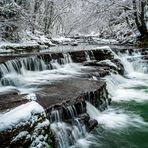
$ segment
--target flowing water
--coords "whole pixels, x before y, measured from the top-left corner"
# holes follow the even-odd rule
[[[87,108],[89,115],[97,120],[100,126],[93,132],[96,142],[91,145],[90,148],[148,148],[148,72],[148,65],[140,57],[138,53],[130,56],[127,54],[117,56],[117,58],[120,58],[125,68],[126,72],[124,77],[117,75],[113,74],[106,77],[107,85],[110,96],[112,99],[112,104],[107,110],[103,112],[99,112],[96,108],[89,103],[87,103]]]
[[[148,66],[145,61],[141,59],[141,55],[138,53],[132,55],[124,54],[115,55],[116,58],[120,58],[125,68],[125,75],[123,76],[117,74],[113,74],[105,77],[107,84],[107,88],[112,99],[112,105],[108,107],[106,111],[101,112],[91,104],[92,103],[87,102],[87,111],[90,116],[98,121],[99,125],[92,133],[91,135],[81,128],[80,129],[80,124],[75,125],[74,122],[72,127],[67,125],[59,120],[53,124],[52,128],[56,131],[60,129],[62,130],[59,136],[60,141],[59,145],[62,144],[62,145],[57,147],[65,148],[69,147],[80,148],[86,147],[93,148],[148,148],[148,139],[147,141],[148,133],[148,114],[147,116],[148,108]],[[75,138],[71,141],[75,141],[72,146],[67,143],[63,143],[65,136],[65,132],[67,128],[71,129]],[[87,60],[90,60],[87,54]],[[84,130],[86,128],[83,126]],[[68,137],[65,139],[69,139]]]
[[[70,78],[71,77],[75,77],[79,76],[83,73],[83,69],[89,69],[80,64],[73,63],[69,54],[63,54],[63,58],[62,58],[58,60],[52,60],[48,62],[45,62],[44,59],[36,57],[36,56],[22,58],[8,61],[4,63],[0,64],[0,93],[11,91],[16,91],[20,94],[25,94],[34,92],[40,90],[40,86],[43,85],[49,85],[54,82],[57,81]]]
[[[114,74],[105,77],[107,84],[107,88],[109,92],[110,98],[112,98],[112,105],[108,107],[106,111],[101,112],[88,102],[87,103],[87,111],[90,116],[98,121],[99,125],[91,134],[88,134],[86,130],[84,125],[80,123],[75,111],[74,107],[67,108],[72,120],[69,122],[71,123],[62,121],[62,119],[58,110],[54,110],[51,114],[51,128],[55,134],[57,140],[56,147],[61,148],[105,148],[148,148],[148,114],[148,66],[145,61],[141,59],[141,55],[137,52],[133,55],[125,54],[121,54],[117,55],[114,53],[115,57],[121,60],[125,68],[125,76]],[[92,68],[86,67],[81,64],[73,63],[69,55],[67,54],[63,54],[64,58],[60,62],[57,60],[53,60],[49,62],[46,62],[42,59],[37,57],[23,58],[9,61],[5,63],[0,65],[0,94],[6,91],[12,91],[14,90],[21,94],[26,94],[35,92],[39,90],[41,85],[49,85],[56,81],[63,79],[67,79],[71,77],[75,77],[83,75],[84,69]],[[93,60],[87,52],[85,52],[86,58],[88,60]],[[35,97],[33,93],[30,97]],[[93,53],[91,53],[91,57],[93,57]],[[93,78],[97,79],[95,76]]]
[[[60,112],[57,110],[52,111],[51,114],[51,129],[55,135],[56,141],[55,147],[58,148],[88,148],[91,142],[90,140],[87,140],[87,138],[89,139],[93,137],[89,134],[87,132],[84,124],[83,124],[78,120],[80,120],[77,116],[77,112],[74,106],[70,106],[67,109],[67,111],[70,115],[70,121],[68,122],[64,122],[61,117]]]

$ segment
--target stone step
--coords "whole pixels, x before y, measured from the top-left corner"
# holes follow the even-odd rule
[[[70,79],[68,80],[62,80],[51,85],[42,86],[40,91],[36,92],[37,101],[40,105],[44,107],[47,116],[50,121],[51,119],[51,112],[54,110],[58,110],[61,112],[62,120],[66,121],[70,120],[71,117],[67,110],[68,106],[74,106],[76,110],[77,114],[77,115],[80,119],[86,122],[87,120],[87,128],[89,132],[92,129],[97,125],[96,121],[93,121],[86,116],[86,120],[83,115],[87,113],[86,106],[86,100],[89,101],[101,110],[104,110],[107,106],[110,100],[108,100],[108,94],[106,88],[106,83],[103,81],[97,81],[85,79]],[[1,131],[0,138],[0,143],[4,146],[9,146],[13,138],[21,132],[26,131],[30,132],[35,129],[34,128],[37,123],[33,125],[30,125],[29,122],[25,121],[24,125],[20,126],[17,125],[13,127],[14,128],[10,130],[10,129],[3,131]],[[16,95],[15,92],[12,96],[11,92],[8,96],[8,94],[4,96],[0,95],[0,104],[1,102],[0,110],[4,111],[5,109],[9,109],[13,108],[30,101],[26,99],[25,95]],[[39,122],[43,120],[42,117],[38,116]],[[4,100],[5,97],[5,102]],[[23,140],[22,143],[23,145]]]
[[[49,62],[49,61],[58,59],[63,58],[64,58],[64,54],[66,54],[70,55],[72,60],[73,60],[73,62],[77,63],[81,63],[85,61],[87,61],[86,53],[87,54],[91,57],[90,58],[94,60],[95,57],[95,60],[99,60],[100,62],[100,60],[111,59],[113,58],[113,55],[111,51],[107,48],[101,48],[103,49],[99,48],[100,49],[96,48],[93,48],[95,49],[85,50],[77,50],[73,51],[57,52],[50,52],[50,51],[42,53],[37,52],[35,53],[20,54],[6,55],[0,55],[0,63],[2,63],[6,62],[10,60],[19,59],[32,56],[37,56],[38,58],[42,58],[44,60]]]

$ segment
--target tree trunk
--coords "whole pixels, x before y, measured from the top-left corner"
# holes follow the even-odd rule
[[[145,20],[144,7],[145,9],[146,2],[142,1],[141,2],[141,11],[139,15],[137,8],[137,4],[136,0],[133,0],[133,5],[134,13],[135,21],[137,28],[141,35],[141,37],[148,37],[148,33]]]
[[[54,3],[52,2],[47,2],[47,7],[46,5],[45,11],[46,15],[45,13],[44,24],[45,22],[44,33],[45,35],[49,35],[50,31],[50,28],[51,26],[54,13]]]

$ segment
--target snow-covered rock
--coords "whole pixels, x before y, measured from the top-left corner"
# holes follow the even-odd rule
[[[17,147],[18,145],[24,147],[45,147],[49,144],[50,138],[51,138],[48,133],[49,133],[49,129],[50,125],[49,121],[46,117],[45,111],[44,111],[43,107],[36,102],[34,101],[32,101],[25,104],[19,106],[5,113],[5,112],[0,114],[0,119],[1,117],[0,124],[0,142],[2,146],[6,147],[8,146]],[[30,96],[31,98],[33,94],[30,94]]]
[[[33,123],[37,121],[37,116],[35,116],[43,113],[44,113],[44,111],[43,107],[38,104],[37,102],[33,101],[30,102],[25,104],[24,104],[13,109],[6,113],[2,114],[0,114],[0,119],[1,117],[0,124],[0,132],[10,129],[8,130],[13,130],[11,129],[16,128],[21,126],[25,124],[25,122],[31,121]]]
[[[116,70],[118,68],[117,65],[116,65],[112,62],[109,60],[104,60],[96,63],[101,64],[105,66],[114,67]]]
[[[12,53],[16,52],[14,53],[19,52],[37,52],[43,49],[44,49],[48,48],[52,46],[56,46],[56,45],[52,43],[50,39],[46,38],[45,36],[41,36],[39,37],[33,36],[33,37],[29,39],[30,38],[26,39],[28,40],[22,39],[22,41],[17,43],[4,42],[0,42],[0,53]]]
[[[52,38],[52,42],[56,44],[65,45],[75,45],[73,44],[77,45],[79,43],[75,42],[77,41],[71,38],[65,37],[59,37],[57,38]]]
[[[40,47],[38,43],[36,42],[29,42],[17,43],[3,42],[1,43],[0,44],[0,49],[1,53],[6,52],[13,52],[11,53],[18,52],[33,52],[41,50],[40,49]]]

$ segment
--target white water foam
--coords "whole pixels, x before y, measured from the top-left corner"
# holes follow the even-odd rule
[[[5,74],[1,80],[3,80],[3,82],[6,86],[1,85],[0,90],[0,92],[7,91],[16,90],[20,93],[22,94],[25,93],[30,93],[38,90],[37,86],[40,85],[48,85],[55,81],[66,79],[71,77],[75,77],[80,76],[83,72],[84,69],[88,69],[90,67],[85,67],[80,64],[70,63],[69,64],[61,65],[59,65],[56,69],[39,71],[30,71],[25,69],[21,69],[21,74],[13,72]]]
[[[70,112],[72,123],[72,124],[67,123],[63,121],[58,110],[56,110],[52,111],[51,115],[51,126],[50,124],[51,129],[55,135],[55,136],[57,140],[58,138],[56,147],[61,148],[89,148],[90,144],[93,142],[88,139],[93,139],[93,136],[86,131],[85,125],[80,122],[75,116],[75,108],[73,107],[69,107],[68,109]]]
[[[135,115],[135,114],[128,113],[120,109],[116,109],[110,108],[103,112],[101,112],[91,104],[88,101],[87,103],[87,111],[91,118],[93,118],[97,120],[99,124],[103,125],[106,128],[114,129],[118,129],[127,128],[129,126],[137,127],[137,128],[142,126],[146,126],[147,124],[139,115]]]
[[[148,88],[148,74],[144,73],[144,71],[140,69],[142,69],[143,65],[140,65],[143,63],[135,62],[136,61],[140,61],[143,59],[139,59],[142,57],[139,57],[139,53],[137,53],[132,56],[126,55],[127,54],[122,55],[121,54],[119,58],[121,59],[123,65],[124,65],[126,72],[126,73],[125,77],[121,76],[117,74],[111,74],[111,76],[108,76],[106,77],[107,85],[108,90],[112,98],[112,100],[117,102],[124,101],[129,101],[133,100],[137,102],[141,102],[146,101],[148,100],[148,95],[145,91],[145,88]],[[130,62],[128,61],[129,57],[134,59],[135,58],[136,60]]]

